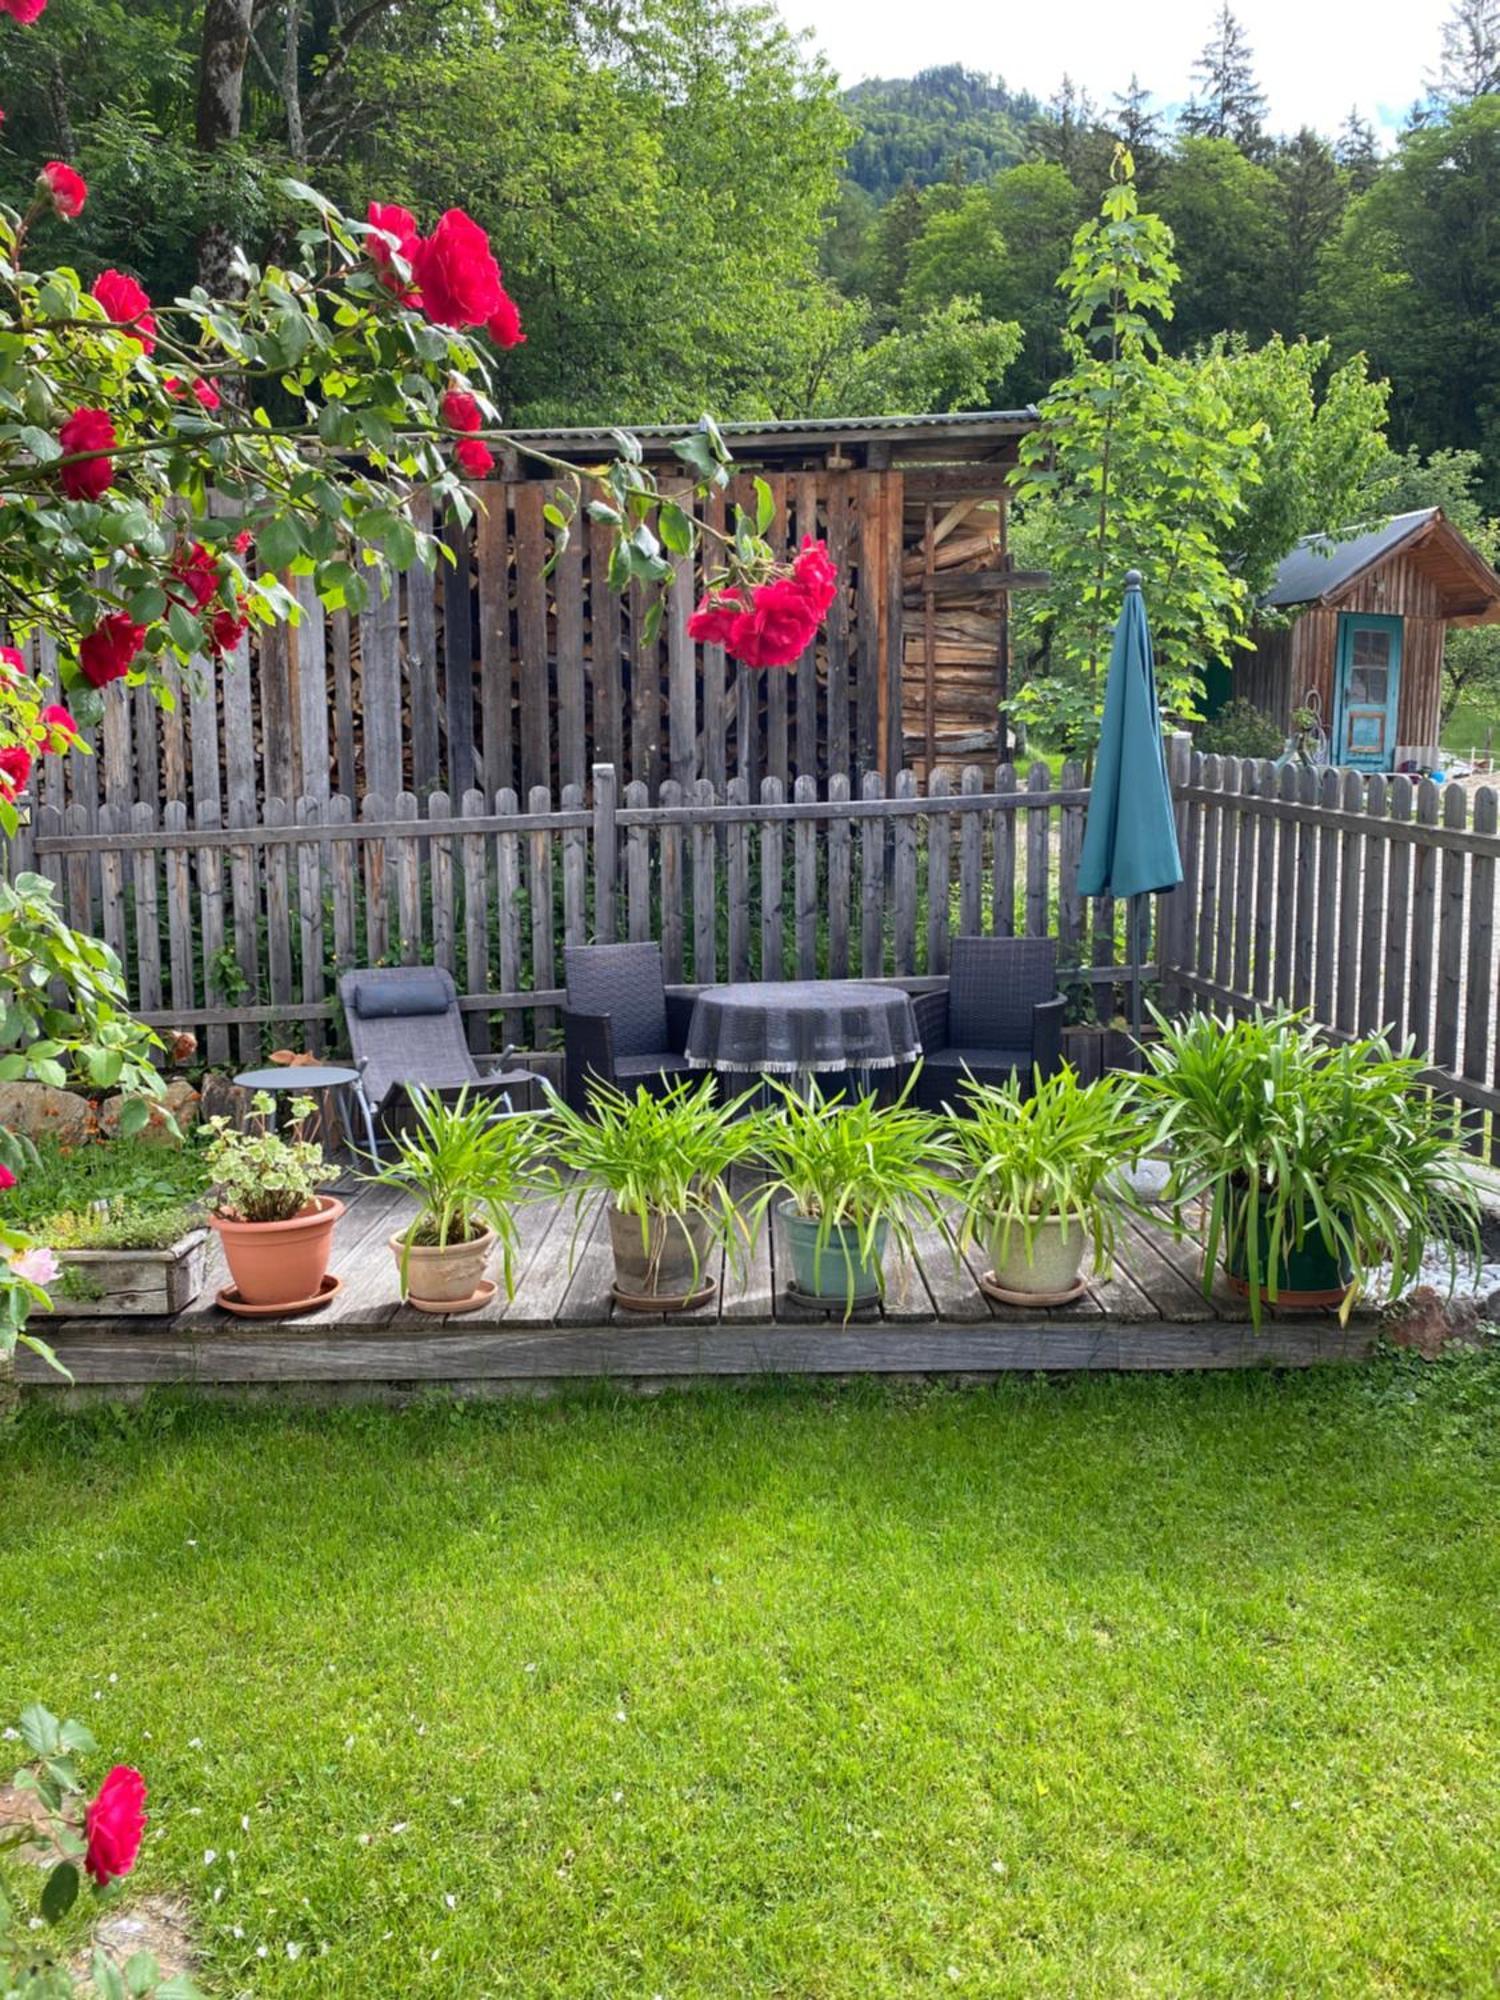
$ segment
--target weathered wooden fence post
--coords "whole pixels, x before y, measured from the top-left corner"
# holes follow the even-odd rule
[[[1191,808],[1183,794],[1190,781],[1192,760],[1192,739],[1186,731],[1173,731],[1167,742],[1167,771],[1174,802],[1179,850],[1184,862],[1184,882],[1174,891],[1158,900],[1157,931],[1158,977],[1164,1010],[1171,1012],[1183,1004],[1185,988],[1175,974],[1186,969],[1187,941],[1191,934],[1192,916],[1191,877],[1188,833]]]
[[[598,943],[613,943],[616,939],[617,834],[616,819],[618,785],[616,768],[613,764],[602,763],[593,765],[593,854],[595,881],[595,933]]]

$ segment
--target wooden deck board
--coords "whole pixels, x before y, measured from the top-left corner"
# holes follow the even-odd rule
[[[1206,1301],[1196,1280],[1195,1249],[1153,1222],[1132,1218],[1122,1227],[1116,1275],[1092,1279],[1087,1296],[1068,1309],[1038,1310],[994,1306],[978,1289],[983,1252],[954,1255],[952,1228],[918,1231],[916,1261],[903,1290],[893,1259],[887,1303],[851,1317],[813,1312],[787,1297],[785,1248],[775,1227],[761,1231],[744,1265],[720,1262],[716,1298],[693,1314],[649,1319],[620,1311],[610,1295],[613,1264],[604,1200],[591,1196],[576,1228],[571,1202],[536,1205],[521,1215],[516,1299],[498,1296],[483,1312],[444,1322],[398,1304],[396,1271],[386,1240],[407,1210],[404,1200],[384,1189],[355,1188],[335,1239],[334,1262],[345,1287],[330,1309],[292,1322],[237,1322],[212,1303],[219,1273],[203,1296],[176,1319],[65,1320],[49,1326],[48,1335],[79,1383],[126,1387],[157,1383],[408,1384],[538,1382],[579,1377],[640,1379],[789,1374],[983,1375],[1012,1370],[1215,1368],[1357,1359],[1370,1351],[1374,1336],[1368,1321],[1341,1328],[1333,1315],[1270,1318],[1257,1334],[1242,1305],[1220,1284]],[[43,1364],[23,1351],[17,1372],[28,1383],[56,1383]]]

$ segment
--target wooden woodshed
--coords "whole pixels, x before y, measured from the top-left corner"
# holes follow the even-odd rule
[[[1333,763],[1376,772],[1437,760],[1444,642],[1448,626],[1500,622],[1500,577],[1438,508],[1405,513],[1345,538],[1307,537],[1284,560],[1262,608],[1280,617],[1259,619],[1253,629],[1254,650],[1234,662],[1231,689],[1288,729],[1294,708],[1312,706],[1328,734]]]

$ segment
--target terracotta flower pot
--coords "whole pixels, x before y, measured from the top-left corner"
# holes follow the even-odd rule
[[[208,1220],[219,1234],[234,1285],[245,1305],[270,1306],[298,1303],[315,1297],[329,1265],[334,1227],[345,1212],[343,1203],[327,1195],[318,1197],[302,1212],[286,1221],[247,1223],[214,1213]]]
[[[402,1232],[388,1238],[400,1279],[404,1263],[403,1297],[430,1304],[457,1304],[473,1299],[485,1277],[487,1264],[496,1242],[495,1232],[486,1228],[478,1237],[444,1246],[415,1243],[408,1249]]]

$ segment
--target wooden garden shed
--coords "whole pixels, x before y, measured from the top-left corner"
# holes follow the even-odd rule
[[[1328,733],[1333,763],[1384,772],[1437,760],[1444,642],[1448,626],[1500,622],[1500,577],[1438,507],[1401,514],[1346,537],[1308,536],[1285,558],[1264,603],[1253,632],[1254,650],[1234,663],[1232,688],[1286,729],[1295,708],[1312,706]]]

